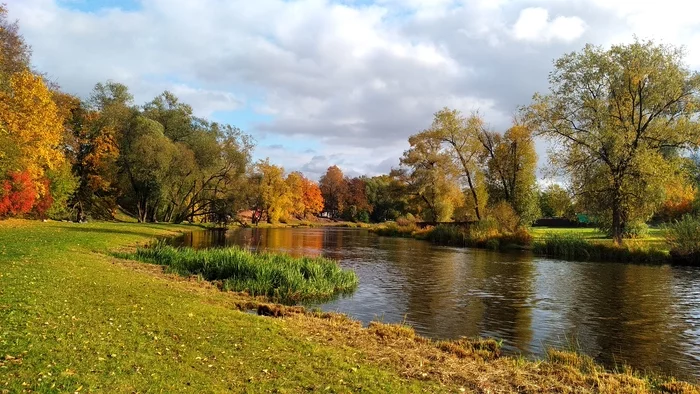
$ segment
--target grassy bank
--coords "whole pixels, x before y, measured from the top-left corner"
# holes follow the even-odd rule
[[[571,260],[628,262],[658,264],[666,264],[672,261],[669,252],[647,242],[641,241],[631,241],[621,245],[616,245],[611,242],[601,242],[590,240],[574,234],[553,233],[536,240],[532,245],[532,251],[537,255],[547,256]]]
[[[192,275],[201,275],[205,280],[221,282],[222,289],[248,293],[253,296],[266,296],[274,301],[288,303],[310,300],[321,301],[329,299],[338,294],[351,292],[358,286],[358,278],[354,272],[341,269],[334,261],[319,257],[310,258],[306,257],[297,258],[282,254],[263,253],[259,254],[238,248],[213,249],[209,250],[195,250],[187,248],[175,248],[161,242],[152,247],[138,248],[137,252],[120,254],[120,257],[167,266],[169,270],[185,276]]]
[[[454,225],[442,224],[434,227],[420,228],[414,223],[398,224],[394,222],[374,226],[369,230],[378,235],[383,236],[412,238],[430,241],[436,245],[449,246],[481,248],[495,250],[524,249],[530,246],[532,239],[531,235],[524,229],[519,229],[513,232],[501,232],[489,226],[477,225],[470,227],[469,229]]]
[[[664,237],[665,231],[661,229],[650,229],[648,235],[642,238],[628,240],[622,245],[615,245],[612,240],[598,230],[591,228],[532,228],[527,230],[522,228],[512,232],[502,232],[491,227],[478,224],[468,229],[457,226],[443,225],[422,229],[411,223],[401,225],[393,222],[376,226],[370,231],[382,236],[404,237],[427,240],[437,245],[478,248],[496,250],[528,249],[537,255],[570,260],[627,262],[640,263],[663,264],[674,262]]]
[[[628,372],[614,373],[605,371],[582,356],[552,351],[547,359],[537,362],[502,356],[494,341],[434,342],[416,335],[411,328],[375,323],[366,328],[341,315],[308,313],[297,307],[283,307],[231,292],[223,292],[208,282],[165,273],[162,266],[115,259],[111,251],[133,252],[133,245],[149,243],[154,237],[195,229],[187,226],[102,223],[79,224],[34,222],[13,220],[0,223],[0,392],[229,392],[424,392],[429,393],[452,392],[698,392],[696,386],[645,377]],[[260,313],[282,318],[262,317],[243,312],[256,307]]]

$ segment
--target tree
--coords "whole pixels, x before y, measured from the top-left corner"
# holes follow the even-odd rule
[[[484,130],[480,137],[485,150],[485,157],[487,165],[486,178],[489,196],[492,204],[502,201],[509,203],[515,210],[518,216],[525,223],[532,222],[539,214],[539,208],[537,202],[537,185],[536,172],[538,160],[531,130],[524,124],[516,123],[501,136],[497,133]]]
[[[317,215],[323,211],[324,205],[324,199],[320,188],[318,184],[304,177],[302,180],[303,200],[304,210],[304,216],[313,215]]]
[[[304,191],[306,178],[299,172],[293,172],[287,175],[285,182],[287,186],[289,203],[289,214],[298,218],[302,218],[306,212],[305,198]]]
[[[399,176],[381,175],[366,179],[367,199],[372,208],[370,219],[375,222],[383,222],[389,220],[394,220],[406,212],[408,203],[406,197],[407,193],[406,184],[401,181]]]
[[[616,45],[607,50],[589,44],[581,51],[566,55],[556,61],[554,70],[549,77],[550,91],[548,95],[535,95],[532,104],[526,112],[540,134],[551,139],[557,148],[551,158],[552,163],[570,176],[574,191],[584,206],[601,219],[602,227],[608,228],[616,243],[621,243],[627,228],[636,222],[648,219],[663,200],[663,184],[677,169],[679,160],[669,160],[665,153],[670,149],[696,148],[700,140],[700,129],[696,121],[700,109],[698,97],[700,86],[700,75],[688,69],[683,60],[683,53],[680,49],[647,41],[636,41],[628,45]]]
[[[0,89],[4,89],[13,74],[29,70],[31,53],[30,48],[19,33],[19,27],[16,21],[12,22],[8,21],[6,5],[0,4]]]
[[[258,162],[256,168],[260,175],[260,184],[259,191],[262,204],[262,210],[266,214],[268,223],[277,223],[280,219],[284,218],[289,214],[291,206],[290,200],[289,189],[284,177],[284,168],[271,164],[267,158],[266,160]]]
[[[487,193],[484,182],[484,174],[479,164],[483,151],[483,145],[480,139],[484,126],[483,121],[477,113],[465,118],[459,111],[445,108],[435,113],[432,127],[414,136],[417,139],[433,139],[444,145],[443,153],[460,169],[460,174],[466,186],[470,198],[469,205],[473,208],[476,220],[481,220],[487,198]]]
[[[697,190],[692,181],[683,173],[669,180],[664,187],[664,200],[656,215],[661,221],[669,221],[681,218],[685,215],[693,211]]]
[[[345,220],[357,221],[362,218],[367,220],[361,220],[364,221],[369,221],[369,213],[372,208],[368,202],[366,190],[366,183],[364,177],[353,177],[355,178],[346,179],[348,193],[347,193],[343,215]]]
[[[176,151],[174,144],[163,134],[163,126],[157,122],[138,115],[134,120],[134,124],[125,137],[121,150],[120,165],[124,179],[124,189],[129,195],[129,200],[136,205],[138,222],[154,221],[160,201],[164,181]]]
[[[422,206],[421,217],[427,221],[442,222],[451,220],[456,207],[462,204],[464,199],[459,188],[458,177],[458,171],[450,157],[442,149],[442,141],[429,133],[424,132],[409,137],[410,149],[406,151],[401,159],[401,164],[411,169],[409,173],[395,171],[395,175],[402,177],[407,184],[407,190],[419,200],[414,205]]]
[[[319,185],[324,202],[324,211],[328,213],[331,217],[336,218],[343,212],[348,192],[348,187],[341,169],[335,165],[328,168],[326,174],[321,177]]]
[[[539,199],[541,212],[544,217],[563,217],[573,210],[573,202],[568,192],[558,184],[552,184],[540,193],[540,197]]]
[[[51,93],[40,77],[32,74],[28,71],[22,71],[11,75],[9,82],[9,91],[0,91],[0,180],[10,173],[25,172],[34,184],[38,197],[42,196],[49,191],[45,186],[46,171],[56,169],[65,163],[65,159],[60,148],[63,136],[62,120],[58,114],[58,110],[52,99]]]

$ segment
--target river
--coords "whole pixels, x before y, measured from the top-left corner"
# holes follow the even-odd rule
[[[525,252],[503,253],[481,250],[433,246],[428,242],[411,239],[380,237],[361,229],[322,228],[288,229],[243,229],[189,233],[175,242],[180,245],[201,248],[237,245],[252,249],[288,253],[292,255],[323,256],[338,260],[343,267],[354,270],[360,278],[360,285],[352,295],[317,306],[326,311],[342,312],[366,323],[375,320],[391,323],[405,322],[424,336],[440,339],[481,336],[503,339],[505,352],[532,357],[542,357],[547,347],[575,348],[609,367],[627,364],[638,370],[671,375],[700,383],[700,272],[699,268],[609,263],[573,262],[537,257]]]

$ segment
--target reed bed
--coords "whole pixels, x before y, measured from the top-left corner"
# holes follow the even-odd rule
[[[120,257],[166,266],[168,270],[185,276],[197,275],[209,281],[219,281],[225,290],[244,292],[252,296],[265,296],[275,301],[287,304],[292,304],[304,301],[321,301],[330,299],[337,295],[351,292],[358,286],[358,277],[353,271],[342,269],[335,261],[320,257],[292,257],[286,254],[266,253],[255,253],[236,247],[216,249],[198,250],[187,248],[177,248],[161,243],[151,247],[138,248],[136,252],[122,255]]]
[[[670,262],[670,256],[668,252],[647,244],[630,242],[620,245],[590,241],[574,234],[549,234],[542,239],[533,243],[533,254],[542,255],[570,260],[599,261],[664,264]]]

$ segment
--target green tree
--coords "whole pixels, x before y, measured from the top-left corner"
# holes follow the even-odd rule
[[[527,114],[540,134],[551,139],[557,148],[551,158],[552,162],[570,176],[572,185],[577,197],[586,208],[600,218],[603,227],[609,230],[616,243],[620,243],[628,228],[637,222],[647,220],[663,200],[663,185],[667,177],[675,172],[679,164],[677,160],[669,160],[665,153],[669,149],[697,148],[700,138],[700,129],[696,121],[700,108],[698,99],[700,76],[685,65],[681,49],[648,41],[636,41],[627,45],[616,45],[608,49],[588,45],[581,51],[566,55],[556,61],[554,70],[549,77],[550,93],[546,95],[535,95]]]
[[[563,217],[573,211],[573,202],[571,197],[567,191],[564,188],[557,184],[552,184],[540,193],[539,204],[540,202],[540,209],[544,217]]]

